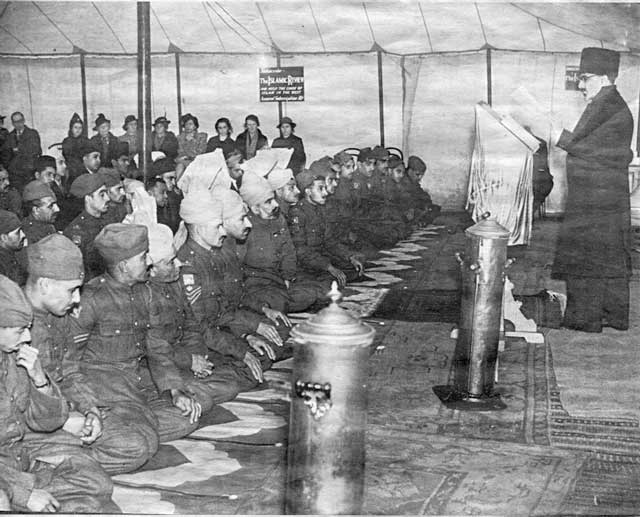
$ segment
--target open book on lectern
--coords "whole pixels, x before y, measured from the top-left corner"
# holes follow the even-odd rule
[[[477,104],[498,122],[532,152],[537,151],[540,145],[539,140],[509,115],[502,115],[493,109],[490,105],[483,101],[481,101]]]

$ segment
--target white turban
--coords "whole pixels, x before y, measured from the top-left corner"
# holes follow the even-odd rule
[[[268,200],[269,198],[274,197],[273,190],[266,179],[260,176],[250,173],[245,173],[243,176],[240,192],[242,199],[246,202],[249,207],[255,206]]]
[[[174,238],[173,233],[168,226],[161,224],[152,224],[148,226],[149,250],[148,254],[154,264],[162,260],[175,256],[176,252],[173,240]]]
[[[289,181],[294,180],[294,176],[291,169],[287,169],[275,168],[266,176],[266,178],[273,191],[285,186]]]
[[[222,200],[220,195],[208,190],[192,190],[185,194],[180,206],[180,216],[185,223],[190,224],[205,224],[217,222],[221,222],[223,218],[222,209],[223,205]]]
[[[214,152],[197,155],[195,159],[188,165],[178,181],[178,187],[185,195],[191,191],[211,190],[217,186],[229,188],[231,181],[222,149],[216,149]]]

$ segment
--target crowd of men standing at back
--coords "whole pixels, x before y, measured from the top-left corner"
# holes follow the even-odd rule
[[[221,134],[208,142],[197,133],[197,119],[190,115],[182,124],[196,130],[179,149],[193,148],[193,155],[172,154],[173,144],[162,118],[155,121],[154,144],[165,155],[154,162],[147,184],[140,183],[131,164],[138,134],[130,129],[134,119],[125,120],[123,138],[112,137],[105,116],[98,116],[95,138],[63,142],[68,171],[61,181],[55,158],[41,155],[38,133],[25,126],[21,113],[11,115],[15,130],[4,140],[0,173],[0,433],[0,510],[88,512],[112,511],[110,474],[134,471],[155,454],[159,443],[183,437],[195,430],[202,413],[263,381],[263,373],[274,361],[290,356],[288,313],[322,306],[331,280],[342,284],[364,278],[367,258],[408,235],[413,226],[431,222],[439,210],[418,184],[427,167],[418,157],[410,157],[408,167],[382,147],[361,149],[356,158],[344,152],[315,161],[306,169],[302,140],[295,140],[289,168],[257,172],[247,167],[248,160],[269,143],[257,130],[257,117],[247,117],[247,135],[231,148]],[[199,153],[222,148],[231,180],[208,189],[177,190],[176,180]],[[145,199],[155,199],[156,217],[140,220],[135,208]],[[68,138],[74,139],[83,122],[74,115]],[[285,117],[279,126],[288,139],[295,124]],[[232,127],[227,119],[216,126]]]

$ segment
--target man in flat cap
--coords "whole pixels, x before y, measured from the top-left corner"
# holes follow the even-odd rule
[[[0,152],[3,156],[2,162],[6,164],[7,169],[9,172],[11,183],[20,193],[25,185],[31,180],[36,160],[42,153],[40,137],[36,130],[28,127],[25,123],[24,115],[20,112],[14,112],[11,116],[11,121],[14,128],[9,134]]]
[[[279,148],[294,149],[289,162],[287,168],[292,170],[295,175],[303,171],[306,161],[306,156],[302,139],[294,134],[295,124],[290,117],[283,117],[277,127],[280,131],[280,137],[273,140],[271,148]]]
[[[150,224],[149,228],[149,256],[152,263],[149,284],[152,294],[149,339],[158,339],[167,341],[171,348],[171,356],[178,367],[190,390],[196,394],[197,399],[201,404],[203,413],[208,412],[214,405],[234,399],[241,388],[250,389],[255,383],[246,383],[247,376],[241,376],[246,381],[239,384],[238,368],[243,369],[243,363],[239,364],[208,348],[201,326],[195,316],[179,280],[181,263],[176,257],[177,253],[173,243],[173,234],[167,226],[160,224]]]
[[[243,272],[236,252],[235,239],[245,240],[252,226],[246,217],[247,211],[237,193],[220,186],[213,193],[209,191],[190,191],[182,202],[180,214],[188,231],[188,238],[178,251],[178,259],[184,264],[181,270],[182,287],[197,319],[211,335],[216,335],[220,330],[230,332],[235,339],[228,339],[223,342],[212,339],[207,340],[207,345],[220,353],[244,362],[258,382],[263,382],[262,370],[271,365],[259,360],[255,354],[267,360],[275,360],[276,354],[272,348],[273,344],[281,346],[283,342],[275,327],[265,321],[263,306],[258,301],[244,297]],[[229,244],[223,248],[230,230]]]
[[[74,242],[82,250],[87,278],[90,279],[104,272],[104,263],[94,247],[94,239],[105,225],[104,215],[108,212],[109,198],[106,187],[106,179],[103,174],[84,174],[76,179],[71,187],[70,194],[83,201],[84,210],[65,228],[63,234]]]
[[[273,188],[285,181],[287,175],[276,182],[273,177],[268,181],[254,174],[247,173],[240,192],[249,209],[248,217],[252,225],[251,231],[242,245],[242,258],[247,296],[260,302],[268,309],[279,312],[276,318],[288,325],[291,325],[285,315],[289,312],[300,312],[309,308],[319,299],[324,298],[326,290],[322,284],[297,278],[297,266],[296,251],[285,219],[279,210],[279,205],[275,198]],[[291,170],[287,169],[290,180],[295,182]]]
[[[37,349],[27,344],[31,341],[30,328],[33,317],[32,308],[19,286],[4,276],[0,276],[0,448],[0,486],[9,500],[10,510],[18,512],[71,513],[96,513],[118,511],[111,499],[113,485],[108,475],[83,447],[80,439],[61,430],[68,417],[68,405],[59,388],[43,368]]]
[[[555,144],[568,153],[566,165],[568,186],[567,202],[553,269],[553,276],[566,280],[567,304],[563,325],[568,328],[590,332],[601,332],[603,325],[626,331],[629,325],[629,280],[631,272],[630,247],[630,215],[628,167],[633,155],[630,146],[633,130],[633,119],[627,104],[620,95],[614,83],[618,73],[620,56],[618,52],[600,48],[585,48],[582,52],[580,64],[580,87],[587,103],[586,108],[573,131],[555,129],[553,137]]]
[[[125,194],[122,177],[121,173],[113,169],[101,168],[98,172],[104,177],[105,185],[109,199],[107,210],[103,217],[105,225],[117,222],[122,222],[128,212],[125,200]]]
[[[22,223],[14,213],[4,210],[0,210],[0,274],[5,276],[22,286],[26,281],[26,270],[18,259],[18,254],[27,244],[26,237],[22,229]]]
[[[21,217],[22,213],[22,202],[20,193],[10,184],[9,175],[8,171],[0,164],[0,209],[10,211]]]
[[[289,228],[296,251],[298,270],[312,278],[323,281],[337,280],[340,286],[344,287],[348,280],[355,280],[363,273],[364,268],[360,255],[338,242],[332,241],[328,238],[326,217],[323,209],[327,198],[326,181],[323,176],[313,175],[310,171],[305,171],[296,177],[300,191],[303,193],[303,199],[290,209],[288,220]]]
[[[90,140],[94,146],[100,153],[100,163],[104,166],[109,166],[113,159],[117,159],[118,145],[118,139],[111,132],[111,121],[104,116],[101,112],[96,118],[93,130],[98,132]]]
[[[121,402],[139,408],[140,418],[155,424],[161,442],[181,438],[191,433],[197,427],[202,407],[190,392],[171,357],[171,347],[164,339],[149,339],[151,290],[146,284],[150,262],[148,255],[149,244],[147,227],[141,225],[116,223],[105,226],[95,240],[95,245],[106,265],[106,272],[87,283],[83,291],[82,307],[77,319],[81,331],[75,338],[86,343],[83,359],[95,369],[106,368],[100,397],[105,405]],[[112,375],[113,370],[120,370],[120,376]]]
[[[81,252],[70,240],[60,234],[53,234],[28,247],[29,275],[25,289],[26,296],[32,306],[34,315],[31,331],[33,346],[38,349],[42,365],[49,378],[55,381],[70,404],[71,410],[64,429],[78,437],[84,445],[92,449],[94,457],[109,474],[129,472],[143,465],[155,453],[155,429],[149,424],[137,419],[138,411],[122,405],[105,405],[100,400],[101,387],[91,372],[82,362],[82,350],[73,339],[77,325],[70,313],[80,302],[79,292],[84,280],[84,270]]]
[[[31,182],[25,186],[23,193],[23,204],[26,216],[23,222],[22,228],[30,245],[35,243],[50,234],[56,233],[54,223],[60,210],[58,205],[56,196],[48,184],[36,180]]]

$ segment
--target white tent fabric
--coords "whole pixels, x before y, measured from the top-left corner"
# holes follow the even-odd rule
[[[200,119],[200,129],[213,137],[215,120],[224,115],[231,120],[236,136],[246,115],[255,112],[270,143],[277,134],[278,104],[258,101],[258,69],[263,67],[303,65],[305,78],[305,101],[283,103],[281,110],[298,124],[296,132],[303,138],[309,162],[348,146],[370,146],[380,142],[378,56],[381,52],[385,144],[423,157],[430,168],[424,182],[435,201],[447,209],[461,209],[465,202],[474,137],[474,104],[488,99],[490,85],[493,107],[507,114],[513,110],[512,93],[522,86],[572,127],[584,106],[581,94],[563,89],[566,66],[579,64],[579,51],[585,46],[602,46],[623,51],[619,89],[637,118],[640,83],[640,4],[574,3],[423,2],[419,1],[361,2],[312,0],[308,1],[230,2],[151,2],[152,116],[166,115],[172,122],[170,129],[178,133],[178,113],[191,112]],[[83,113],[79,54],[84,52],[88,127],[100,112],[112,119],[113,132],[118,136],[124,116],[137,113],[136,2],[0,2],[0,115],[23,110],[29,125],[39,130],[45,147],[64,139],[72,112]],[[555,186],[546,205],[549,212],[562,212],[566,187],[563,153],[549,145]],[[181,96],[177,98],[179,68]]]

